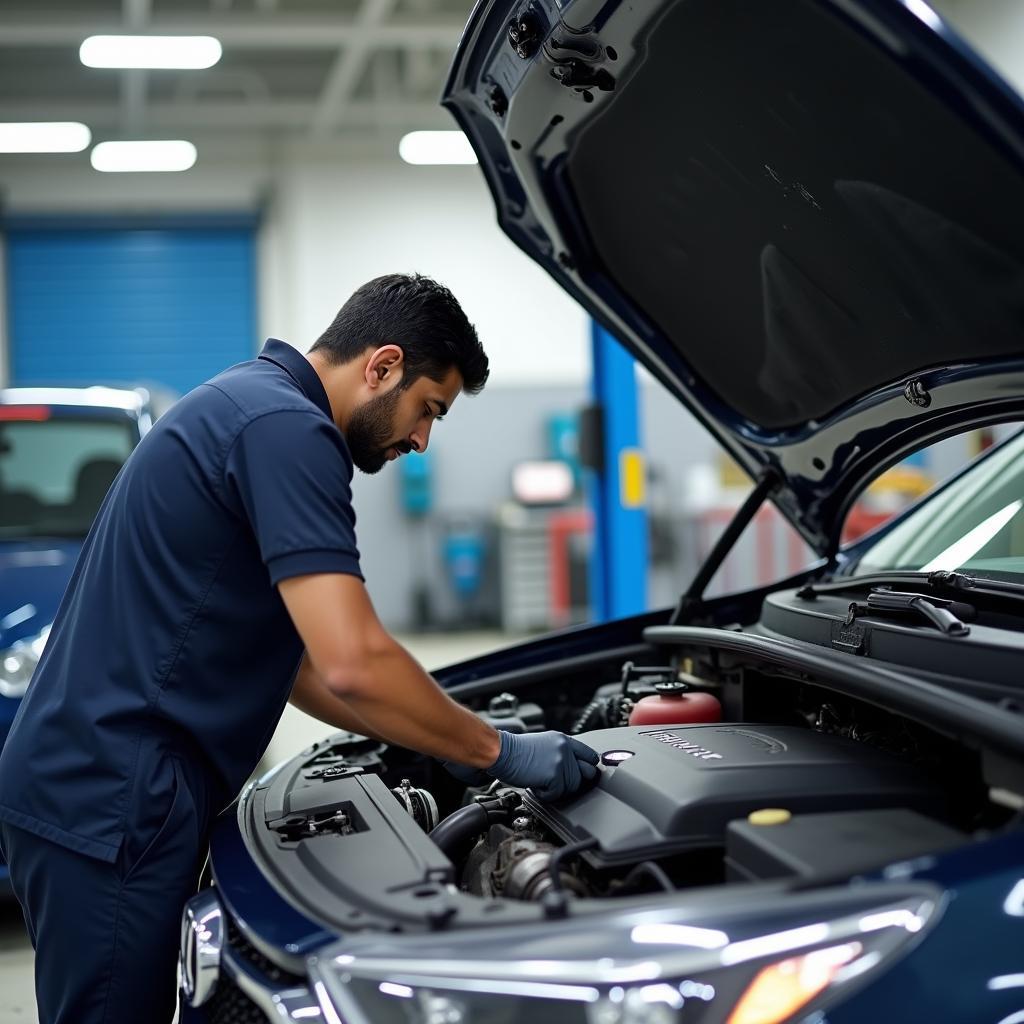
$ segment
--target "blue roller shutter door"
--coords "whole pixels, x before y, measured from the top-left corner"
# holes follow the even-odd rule
[[[252,357],[258,345],[255,320],[255,230],[249,225],[243,227],[68,229],[7,229],[9,379],[16,385],[155,382],[183,393],[232,363]]]

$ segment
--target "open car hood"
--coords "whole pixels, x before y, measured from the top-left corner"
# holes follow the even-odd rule
[[[478,152],[504,231],[676,394],[753,477],[775,476],[774,501],[814,549],[833,554],[848,506],[870,479],[913,449],[956,432],[1024,414],[1024,104],[919,0],[793,0],[785,5],[735,0],[480,0],[460,45],[442,98]]]

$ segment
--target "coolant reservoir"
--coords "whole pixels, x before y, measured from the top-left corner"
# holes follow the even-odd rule
[[[721,722],[721,705],[719,700],[711,694],[691,690],[682,682],[670,681],[655,684],[657,693],[640,699],[629,715],[629,726],[705,723]]]

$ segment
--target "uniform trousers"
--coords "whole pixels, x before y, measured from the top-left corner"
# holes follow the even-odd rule
[[[196,890],[206,848],[206,831],[182,772],[176,766],[174,792],[165,794],[167,809],[148,829],[128,831],[113,864],[85,855],[6,823],[0,823],[0,846],[9,866],[12,887],[20,905],[35,953],[35,985],[40,1024],[171,1024],[177,1001],[176,968],[182,906]]]

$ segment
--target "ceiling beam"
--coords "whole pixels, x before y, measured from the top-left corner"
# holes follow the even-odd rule
[[[147,122],[147,98],[148,80],[147,71],[140,69],[126,69],[121,72],[119,109],[118,118],[121,133],[124,138],[140,138]]]
[[[148,86],[148,76],[146,71],[141,69],[126,69],[121,72],[120,81],[120,108],[121,134],[126,138],[138,137],[143,132]],[[138,34],[145,31],[151,14],[151,0],[122,0],[122,13],[125,31],[130,34]]]
[[[241,13],[183,17],[154,16],[149,19],[146,31],[156,34],[187,35],[199,32],[217,37],[224,46],[240,48],[291,49],[317,49],[340,48],[355,41],[362,45],[410,49],[427,48],[454,48],[465,25],[458,20],[405,20],[377,25],[361,26],[351,19],[285,16],[257,16]],[[86,37],[96,34],[117,34],[124,31],[123,21],[98,18],[63,18],[51,20],[0,15],[0,47],[79,45]]]
[[[151,0],[123,0],[122,9],[125,26],[131,31],[139,30],[145,27],[151,15]]]
[[[316,137],[324,137],[342,120],[345,107],[350,100],[373,50],[373,44],[366,41],[365,30],[383,24],[396,6],[397,0],[364,0],[356,20],[359,30],[338,54],[326,79],[318,102],[312,117],[311,132]]]

